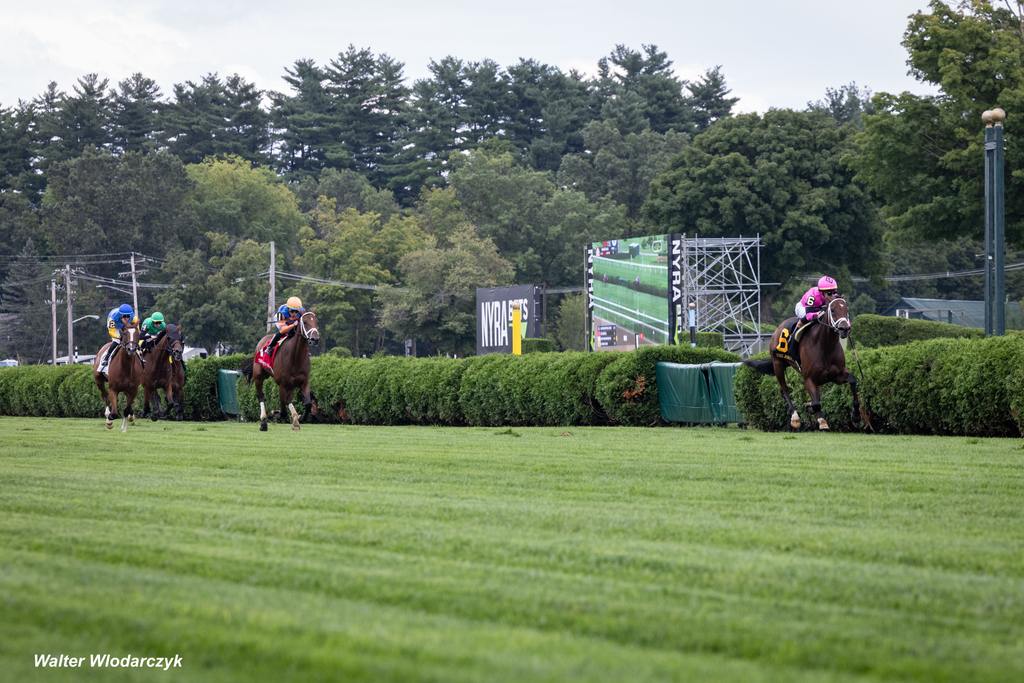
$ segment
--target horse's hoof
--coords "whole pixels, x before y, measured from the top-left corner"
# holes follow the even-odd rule
[[[830,428],[827,422],[824,418],[818,418],[818,425],[819,431],[828,431]]]
[[[296,431],[294,432],[300,431],[300,425],[296,424],[292,424],[292,431]]]
[[[790,421],[790,425],[793,430],[799,430],[801,426],[801,421],[798,414],[795,410],[791,416]]]
[[[176,421],[183,421],[183,415],[180,415],[180,414],[175,417]]]
[[[266,422],[265,421],[260,423],[260,428],[258,429],[262,432],[266,432],[268,430],[268,426]]]
[[[113,422],[111,421],[106,421],[105,424],[106,429],[111,430],[113,426]]]
[[[159,420],[158,416],[154,413],[150,415],[150,417],[151,421],[155,422]]]

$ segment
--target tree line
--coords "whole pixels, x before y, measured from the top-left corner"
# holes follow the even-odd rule
[[[429,63],[429,76],[408,84],[401,63],[369,49],[349,47],[324,65],[305,58],[284,69],[284,92],[263,92],[237,75],[177,83],[168,97],[140,73],[113,86],[94,75],[83,76],[68,94],[51,85],[35,99],[0,108],[0,259],[3,353],[39,358],[49,334],[39,303],[49,299],[49,276],[64,255],[97,254],[78,265],[72,293],[85,310],[102,310],[125,298],[105,279],[124,281],[123,252],[148,255],[144,307],[161,307],[186,326],[194,342],[246,350],[265,325],[269,241],[278,245],[278,269],[288,273],[277,290],[298,293],[319,306],[329,345],[359,354],[399,350],[403,339],[415,337],[421,352],[467,353],[472,347],[474,287],[526,282],[560,285],[580,284],[582,246],[591,240],[673,231],[715,236],[763,235],[762,277],[782,285],[766,290],[765,314],[784,315],[810,272],[836,273],[860,312],[884,308],[902,295],[976,298],[981,279],[938,279],[888,284],[883,275],[976,268],[981,229],[981,111],[999,103],[1010,112],[1009,131],[1024,82],[1024,40],[1014,8],[937,3],[910,18],[904,40],[914,75],[939,89],[937,96],[873,93],[852,84],[832,89],[803,109],[738,115],[722,69],[715,67],[691,82],[678,78],[667,55],[655,46],[618,46],[598,62],[594,78],[524,58],[510,67],[449,57]],[[569,296],[549,312],[549,329],[565,349],[582,346],[582,301]],[[1015,243],[1024,237],[1024,206],[1011,198],[1022,177],[1013,137],[1007,133],[1007,234]],[[75,329],[84,344],[101,341],[102,329]],[[1009,291],[1019,299],[1022,284],[1014,274]]]

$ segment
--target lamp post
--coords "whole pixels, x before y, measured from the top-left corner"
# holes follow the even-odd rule
[[[985,314],[985,335],[1005,335],[1005,225],[1004,191],[1004,137],[1003,122],[1006,117],[1005,111],[999,107],[983,112],[982,119],[985,125]]]

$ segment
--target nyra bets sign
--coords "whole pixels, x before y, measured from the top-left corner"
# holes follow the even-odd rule
[[[476,314],[477,322],[476,351],[477,355],[502,352],[510,353],[512,348],[512,316],[514,304],[519,304],[524,336],[530,338],[540,336],[541,304],[539,290],[533,284],[500,288],[476,288]]]

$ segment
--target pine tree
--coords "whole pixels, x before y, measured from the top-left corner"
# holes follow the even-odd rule
[[[739,98],[727,96],[732,92],[726,85],[725,78],[718,65],[704,73],[698,81],[686,85],[690,93],[689,103],[693,110],[696,127],[698,131],[704,130],[717,120],[730,116],[733,107]]]
[[[345,149],[338,141],[338,131],[332,128],[332,99],[325,87],[325,72],[311,59],[302,59],[285,69],[284,80],[291,86],[292,94],[271,93],[272,106],[271,117],[274,128],[276,155],[280,170],[292,179],[317,175],[324,167],[345,168],[350,165]]]
[[[216,73],[205,75],[198,84],[191,81],[174,85],[174,100],[165,108],[162,128],[167,148],[186,164],[196,163],[221,151],[218,135],[224,128],[225,95],[224,86]]]
[[[6,319],[0,327],[3,331],[0,335],[0,342],[8,353],[25,362],[40,361],[49,345],[45,343],[49,338],[48,318],[39,314],[40,310],[45,310],[49,292],[49,281],[45,267],[37,260],[38,254],[33,241],[29,237],[0,289],[0,316]]]
[[[269,164],[270,126],[270,115],[260,107],[263,92],[237,74],[233,74],[224,80],[224,105],[225,129],[219,137],[225,149],[223,153],[240,156],[254,163],[265,165]]]
[[[44,92],[32,102],[37,116],[32,143],[36,169],[44,179],[49,168],[54,163],[67,159],[65,139],[66,133],[61,124],[61,113],[66,96],[64,92],[58,90],[56,82],[50,82]]]
[[[112,108],[112,138],[115,149],[122,153],[132,151],[145,152],[155,150],[161,134],[159,130],[161,107],[159,86],[152,80],[136,72],[118,84],[118,90],[111,92]]]
[[[110,122],[113,113],[110,98],[107,92],[108,80],[99,78],[98,74],[92,73],[79,78],[73,89],[73,94],[63,99],[60,109],[59,122],[62,133],[63,148],[62,155],[64,159],[78,157],[88,146],[103,150],[111,146]]]
[[[32,171],[33,153],[33,128],[35,124],[35,109],[32,103],[19,102],[18,108],[0,108],[0,192],[9,189],[32,194],[38,189],[38,179]]]

